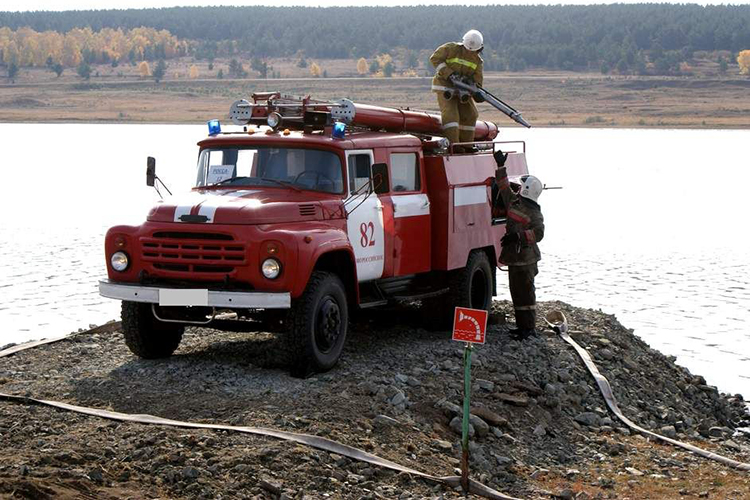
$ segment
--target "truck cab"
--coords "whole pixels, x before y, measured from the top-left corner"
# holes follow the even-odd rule
[[[186,324],[210,324],[218,317],[234,317],[240,330],[242,321],[272,318],[280,323],[292,366],[304,372],[329,370],[338,362],[346,338],[350,314],[357,309],[385,306],[394,302],[419,300],[445,321],[456,305],[488,310],[495,291],[495,274],[505,220],[491,217],[491,182],[495,173],[492,141],[477,142],[460,154],[440,138],[428,133],[435,127],[433,115],[421,114],[410,122],[404,111],[345,103],[349,120],[336,119],[336,105],[303,102],[302,123],[273,116],[280,108],[281,97],[253,103],[250,111],[235,103],[231,109],[243,128],[226,134],[215,130],[200,143],[193,190],[166,198],[154,206],[141,226],[112,226],[105,238],[108,279],[100,281],[100,294],[121,301],[124,339],[133,353],[146,359],[170,356],[178,347]],[[512,175],[527,174],[524,151],[511,151],[507,165]],[[494,138],[491,125],[485,124],[486,138]],[[153,163],[149,171],[151,184],[155,175]],[[402,125],[392,116],[401,114]]]

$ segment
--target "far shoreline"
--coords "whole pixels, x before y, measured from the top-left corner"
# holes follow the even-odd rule
[[[256,91],[276,91],[322,99],[349,98],[356,102],[382,106],[418,109],[437,113],[437,107],[428,76],[381,78],[355,76],[345,65],[347,61],[331,62],[331,77],[317,78],[302,76],[272,79],[246,78],[241,79],[187,78],[178,69],[191,61],[173,62],[166,78],[158,83],[149,77],[107,75],[107,67],[101,68],[101,76],[92,76],[88,82],[66,72],[59,80],[42,68],[23,69],[15,84],[5,80],[0,86],[0,123],[93,123],[174,124],[203,123],[212,118],[226,119],[229,107],[236,99],[248,99]],[[743,130],[750,128],[750,102],[746,98],[750,85],[750,77],[709,74],[670,77],[605,75],[589,73],[528,71],[519,73],[488,72],[485,78],[485,87],[521,112],[534,128]],[[487,104],[479,104],[480,119],[496,122],[502,128],[516,127],[511,120]]]

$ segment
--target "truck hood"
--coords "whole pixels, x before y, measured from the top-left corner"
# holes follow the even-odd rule
[[[153,222],[235,224],[262,224],[343,218],[342,199],[326,194],[306,191],[296,192],[290,189],[256,189],[194,190],[188,193],[168,198],[157,203],[150,211],[147,220]]]

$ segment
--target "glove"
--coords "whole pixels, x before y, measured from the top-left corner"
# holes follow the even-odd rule
[[[518,233],[512,232],[510,233],[506,233],[501,239],[501,244],[504,246],[514,245],[520,241],[520,234]]]
[[[476,103],[486,102],[481,92],[474,92],[472,96]]]
[[[500,150],[498,150],[493,153],[493,156],[498,166],[502,167],[503,166],[504,166],[507,159],[508,153],[504,153]]]

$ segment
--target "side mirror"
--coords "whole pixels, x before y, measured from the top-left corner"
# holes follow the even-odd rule
[[[373,189],[376,194],[384,194],[389,192],[389,179],[387,165],[384,163],[377,163],[372,165],[371,170]]]
[[[156,177],[155,170],[156,161],[154,157],[148,157],[147,159],[146,182],[147,186],[153,187],[155,185],[155,181]]]

